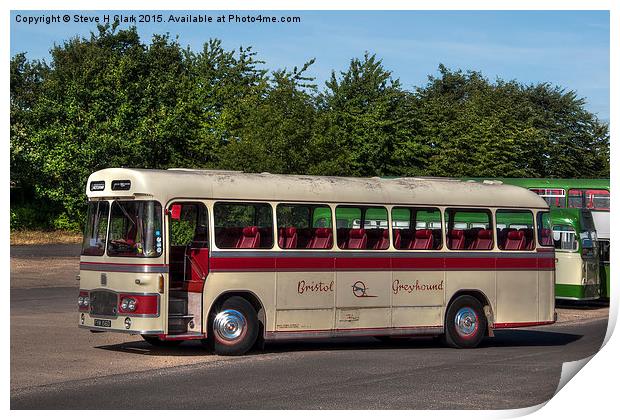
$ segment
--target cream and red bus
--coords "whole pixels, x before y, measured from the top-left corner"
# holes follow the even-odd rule
[[[534,193],[519,187],[499,184],[416,178],[383,179],[255,174],[220,171],[176,169],[167,170],[105,169],[93,173],[87,181],[88,213],[80,263],[79,326],[88,330],[139,334],[152,345],[173,345],[185,340],[201,340],[218,354],[239,355],[267,340],[363,336],[384,338],[420,335],[442,336],[448,345],[460,348],[474,347],[497,329],[540,325],[554,323],[554,251],[547,203]],[[506,220],[518,219],[520,224],[507,226]]]

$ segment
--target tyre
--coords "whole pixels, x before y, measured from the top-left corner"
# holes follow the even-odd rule
[[[163,340],[156,336],[154,336],[142,335],[142,337],[145,341],[153,346],[158,347],[176,347],[180,345],[182,341],[183,340]]]
[[[222,305],[213,312],[210,331],[213,340],[211,340],[214,352],[219,355],[225,355],[232,356],[244,354],[251,349],[257,340],[259,329],[259,324],[256,311],[252,305],[245,299],[237,296],[233,296],[225,300]]]
[[[484,337],[487,329],[487,320],[480,302],[474,297],[467,295],[463,295],[455,299],[450,306],[446,314],[444,341],[447,345],[456,348],[473,348],[478,346]]]

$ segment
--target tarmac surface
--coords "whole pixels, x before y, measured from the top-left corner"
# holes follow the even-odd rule
[[[92,409],[96,408],[165,409],[243,409],[316,408],[379,409],[488,409],[519,408],[540,404],[553,396],[559,380],[562,362],[589,357],[600,348],[606,331],[608,307],[593,305],[561,306],[558,310],[560,323],[544,327],[498,331],[495,338],[486,340],[480,348],[465,351],[446,348],[433,339],[415,339],[403,343],[385,344],[370,338],[269,343],[265,350],[234,358],[212,355],[197,342],[187,342],[174,349],[154,348],[136,336],[117,334],[95,334],[77,328],[76,281],[79,246],[55,246],[46,247],[12,247],[11,252],[11,409]]]

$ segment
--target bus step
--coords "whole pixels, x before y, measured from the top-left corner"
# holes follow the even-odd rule
[[[187,300],[182,298],[178,298],[170,297],[169,300],[169,314],[186,314],[188,311],[187,304]]]

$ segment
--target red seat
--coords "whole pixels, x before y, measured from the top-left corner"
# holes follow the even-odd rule
[[[375,244],[373,247],[374,250],[379,250],[388,249],[389,247],[389,230],[387,229],[382,229],[381,235],[379,239]]]
[[[433,233],[431,229],[423,229],[415,231],[415,239],[412,241],[409,249],[428,250],[433,249]]]
[[[448,237],[448,244],[450,249],[465,249],[465,235],[463,230],[450,230]]]
[[[285,243],[285,248],[288,249],[292,249],[297,248],[297,240],[298,242],[297,229],[294,227],[288,227],[285,231],[286,238]]]
[[[484,229],[479,231],[478,232],[477,237],[473,243],[470,249],[481,250],[491,250],[493,243],[493,238],[492,231]]]
[[[401,229],[393,229],[394,241],[394,247],[397,249],[402,249],[400,248],[401,244]]]
[[[504,249],[509,250],[521,250],[525,249],[526,243],[525,235],[523,231],[518,231],[514,230],[508,232],[507,238]]]
[[[316,249],[330,249],[332,246],[333,236],[331,228],[317,228],[312,239],[308,244],[307,248]]]
[[[255,226],[248,227],[244,227],[242,231],[242,236],[236,245],[236,248],[241,248],[245,249],[250,248],[258,248],[260,245],[260,234],[259,229]]]
[[[286,241],[286,229],[281,227],[282,228],[278,228],[278,246],[283,249],[285,249]]]
[[[519,229],[519,230],[524,232],[525,241],[525,245],[523,249],[533,249],[534,241],[534,233],[532,228],[521,228],[523,229]]]
[[[553,245],[553,242],[551,238],[551,230],[547,228],[542,228],[541,231],[541,245]]]
[[[366,249],[367,245],[367,237],[365,229],[350,229],[349,232],[348,239],[345,245],[345,249]]]

